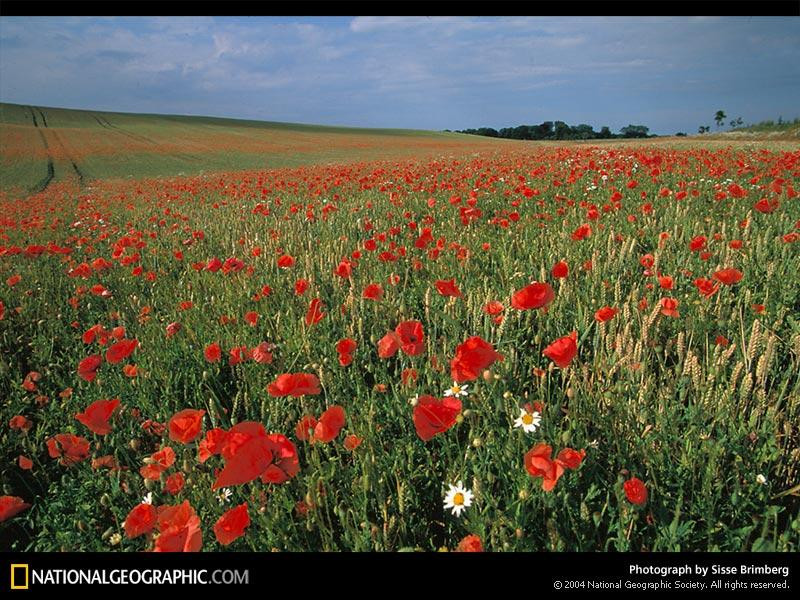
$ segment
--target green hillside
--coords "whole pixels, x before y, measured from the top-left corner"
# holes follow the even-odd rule
[[[347,162],[440,152],[453,148],[492,144],[496,141],[457,134],[417,130],[338,127],[206,117],[123,113],[55,108],[0,103],[0,190],[23,196],[40,191],[55,182],[70,180],[82,185],[94,179],[187,175],[208,172],[281,167],[324,162]]]

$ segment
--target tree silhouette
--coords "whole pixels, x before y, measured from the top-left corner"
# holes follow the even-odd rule
[[[717,124],[718,129],[724,121],[726,117],[726,115],[724,111],[719,109],[716,113],[714,118]]]
[[[635,125],[629,124],[629,125],[620,129],[622,136],[626,138],[644,138],[648,137],[649,128],[645,126],[641,125]]]

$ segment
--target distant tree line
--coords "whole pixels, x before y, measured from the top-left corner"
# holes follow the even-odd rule
[[[483,127],[475,129],[467,129],[456,132],[461,133],[490,137],[523,140],[577,140],[657,137],[649,134],[649,128],[643,125],[629,125],[621,129],[619,134],[613,133],[608,126],[603,126],[599,131],[595,131],[591,125],[583,124],[571,126],[562,121],[546,121],[538,125],[520,125],[516,127],[508,127],[497,130],[490,127]]]
[[[723,110],[718,110],[715,114],[714,119],[717,125],[718,130],[724,123],[727,116]],[[730,127],[734,129],[743,127],[744,123],[742,117],[732,119],[729,123]],[[701,134],[709,133],[711,128],[709,125],[702,125],[698,127],[698,133]]]

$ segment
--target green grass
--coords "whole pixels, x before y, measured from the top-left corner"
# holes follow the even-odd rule
[[[205,550],[222,550],[211,529],[223,510],[248,501],[252,525],[228,550],[450,550],[470,532],[492,551],[799,551],[800,537],[798,427],[800,420],[800,244],[782,240],[800,218],[797,197],[751,187],[754,174],[791,181],[796,158],[793,154],[626,145],[612,154],[606,147],[522,145],[428,160],[393,161],[135,182],[100,182],[82,198],[43,194],[34,204],[5,208],[17,224],[4,226],[5,245],[54,242],[72,247],[72,257],[5,255],[0,262],[0,294],[6,313],[0,324],[0,423],[22,413],[35,423],[28,435],[0,427],[0,472],[4,493],[22,496],[33,507],[0,526],[0,536],[13,550],[149,550],[153,539],[124,537],[123,521],[149,490],[157,505],[189,501],[201,518]],[[142,430],[143,418],[164,422],[185,407],[207,410],[203,431],[252,419],[296,442],[301,472],[283,485],[249,483],[233,487],[231,503],[222,506],[210,489],[220,457],[198,464],[196,442],[186,446]],[[473,334],[488,340],[505,358],[471,384],[459,422],[427,443],[415,434],[409,400],[416,394],[440,395],[452,383],[448,367],[457,345]],[[80,341],[82,332],[94,325],[121,326],[142,344],[128,361],[141,370],[135,379],[124,376],[119,365],[104,364],[95,383],[75,376],[79,360],[104,348]],[[566,471],[550,494],[524,469],[523,456],[537,442],[587,450],[580,468]],[[45,440],[64,431],[87,437],[93,457],[112,454],[123,471],[92,470],[89,460],[65,468],[48,456]],[[424,354],[379,360],[375,343],[402,319],[422,320],[426,336]],[[302,414],[319,414],[334,403],[346,408],[346,426],[333,443],[312,445],[295,439],[294,428]],[[182,471],[188,482],[176,498],[138,474],[144,460],[162,445],[173,446],[179,458],[164,476]],[[126,408],[107,437],[93,435],[73,417],[95,400],[117,397]],[[315,372],[322,382],[322,395],[275,399],[264,391],[278,373]],[[509,306],[510,294],[535,279],[553,284],[556,298],[546,311],[519,312]],[[227,365],[227,350],[264,341],[277,343],[274,363]],[[459,520],[442,509],[443,486],[458,479],[476,493],[475,502]],[[567,369],[557,369],[541,352],[551,341],[576,330],[579,354]],[[726,266],[742,270],[743,281],[702,299],[692,282]],[[542,427],[530,436],[511,426],[523,403],[544,403]],[[252,269],[225,275],[192,269],[214,257],[239,257]],[[69,267],[103,256],[115,266],[86,280],[69,278]],[[621,484],[632,475],[644,480],[651,495],[643,508],[627,502]],[[467,199],[474,190],[483,216],[465,226],[450,198]],[[358,341],[354,364],[340,368],[334,346],[344,336]],[[576,243],[570,234],[588,219],[582,201],[598,206],[591,237]],[[311,328],[303,322],[310,298],[322,298],[328,316]],[[675,289],[666,292],[640,262],[652,253],[655,271],[675,277]],[[125,235],[143,243],[122,253],[140,259],[124,266],[111,254]],[[417,250],[409,221],[432,228],[433,246]],[[349,281],[331,271],[356,249],[363,253]],[[451,300],[436,293],[435,280],[454,278],[465,296]],[[744,187],[748,197],[714,199],[728,177]],[[505,318],[499,326],[481,309],[489,299],[504,302]],[[679,299],[680,318],[661,315],[657,305],[665,295]],[[381,282],[386,295],[379,304],[360,298],[364,286]],[[752,205],[764,195],[782,200],[773,214],[755,212]],[[394,241],[408,256],[391,263],[377,259]],[[593,315],[604,304],[620,309],[613,321],[600,325]],[[207,363],[203,348],[216,340],[223,348],[222,362]],[[570,277],[555,281],[548,272],[558,259],[569,263]],[[708,237],[706,261],[687,246],[700,233]],[[29,370],[42,373],[36,393],[20,386]],[[420,374],[415,388],[401,385],[401,372],[412,366]],[[114,294],[105,299],[79,289],[101,283]],[[365,440],[353,453],[342,446],[346,433]],[[620,209],[605,211],[614,186],[621,191]],[[281,252],[298,258],[291,270],[276,267]],[[364,250],[364,241],[385,232],[376,252]],[[20,453],[35,461],[30,473],[16,466]],[[262,315],[256,328],[242,321],[249,309]],[[165,326],[178,320],[184,329],[166,340]],[[303,297],[293,292],[296,279],[312,282]],[[22,216],[40,215],[44,222],[23,228]],[[503,227],[488,220],[520,213]],[[301,500],[313,507],[304,517],[295,510]],[[427,252],[442,238],[442,251],[435,259]],[[267,298],[252,299],[266,284],[273,289]],[[23,279],[11,288],[4,281],[16,273]],[[714,344],[720,334],[731,342],[727,349]],[[183,299],[195,302],[191,310],[178,309]],[[735,238],[744,242],[741,251],[728,247]],[[753,165],[753,171],[737,173],[738,164]],[[677,201],[681,189],[699,192]],[[322,208],[337,206],[323,221]],[[540,192],[526,199],[524,187]],[[187,244],[197,230],[204,238]]]
[[[795,118],[794,120],[782,121],[778,122],[771,120],[766,120],[755,124],[733,129],[733,131],[742,132],[788,132],[800,129],[800,118]]]

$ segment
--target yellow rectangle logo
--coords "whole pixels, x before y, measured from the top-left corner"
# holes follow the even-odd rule
[[[29,564],[11,564],[11,574],[10,581],[12,590],[27,590],[29,585]],[[24,583],[20,580],[24,579]]]

